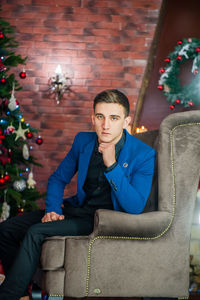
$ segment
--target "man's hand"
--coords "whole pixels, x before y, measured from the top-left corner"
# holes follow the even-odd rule
[[[54,212],[49,212],[48,214],[47,212],[41,220],[42,223],[49,222],[53,221],[64,220],[65,216],[64,215],[60,215]]]
[[[98,151],[103,154],[102,155],[103,158],[104,164],[106,167],[110,167],[112,165],[116,162],[115,155],[115,144],[111,143],[100,143],[99,146]]]

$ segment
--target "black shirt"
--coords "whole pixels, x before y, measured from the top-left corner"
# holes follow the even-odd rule
[[[94,215],[95,211],[100,208],[105,209],[113,209],[113,206],[111,198],[111,189],[110,185],[105,176],[104,173],[112,170],[117,164],[117,162],[112,165],[108,169],[104,164],[102,154],[98,150],[99,145],[97,140],[91,157],[86,178],[83,188],[86,194],[86,198],[82,207],[80,208],[74,208],[70,206],[68,208],[68,212],[72,212],[76,211],[76,215],[81,215],[85,214]],[[125,130],[122,136],[118,143],[115,146],[115,154],[116,162],[118,158],[120,153],[120,152],[124,145],[126,137]]]

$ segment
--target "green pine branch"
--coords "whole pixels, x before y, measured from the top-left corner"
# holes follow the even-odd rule
[[[17,130],[18,130],[20,122],[23,129],[28,129],[30,132],[35,133],[39,131],[24,122],[21,122],[23,115],[19,107],[11,111],[8,106],[9,101],[14,87],[15,92],[16,92],[22,89],[14,73],[11,68],[26,64],[27,57],[23,58],[21,55],[14,53],[19,44],[15,38],[15,31],[8,22],[4,20],[0,17],[0,32],[4,34],[0,41],[0,55],[1,59],[0,64],[1,69],[0,74],[0,97],[1,101],[0,108],[0,128],[1,132],[0,136],[5,136],[1,139],[0,148],[0,178],[3,179],[7,173],[8,179],[4,182],[0,182],[0,218],[1,216],[1,210],[3,201],[6,201],[10,206],[11,211],[10,215],[13,216],[24,211],[29,211],[37,209],[37,205],[36,200],[44,197],[46,195],[41,193],[35,188],[29,188],[26,186],[22,190],[14,185],[12,185],[18,181],[26,181],[28,177],[27,167],[30,171],[33,165],[42,166],[33,155],[29,154],[28,159],[24,158],[22,151],[24,144],[29,144],[27,139],[20,138],[16,139],[16,133],[8,132],[8,127],[12,125]]]

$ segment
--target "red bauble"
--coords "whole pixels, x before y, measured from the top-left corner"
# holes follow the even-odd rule
[[[195,71],[194,69],[194,75],[199,74],[197,73],[199,72],[197,68]]]
[[[175,58],[179,61],[183,60],[182,59],[182,56],[178,56]]]
[[[196,52],[200,52],[200,47],[199,47],[195,49]]]
[[[180,102],[180,99],[176,99],[175,103],[176,101],[176,104],[180,104],[181,100]]]
[[[40,145],[43,143],[43,139],[40,137],[39,136],[36,140],[36,142],[39,146]]]
[[[163,85],[159,85],[156,87],[160,90],[163,90]]]
[[[4,37],[4,36],[3,32],[0,32],[0,39],[3,39]]]
[[[159,72],[161,73],[161,74],[165,72],[165,69],[164,68],[160,68]]]
[[[20,72],[19,76],[21,77],[19,78],[25,79],[26,77],[26,73],[27,72],[23,71],[21,72]]]
[[[6,81],[6,78],[4,77],[2,79],[1,77],[1,82],[3,85]]]
[[[0,184],[4,184],[5,182],[5,180],[2,176],[0,179]]]
[[[9,133],[12,133],[15,129],[14,128],[10,128],[9,131]]]
[[[194,107],[194,104],[191,100],[190,102],[189,100],[188,105],[192,107],[193,105]]]
[[[33,137],[33,133],[31,132],[27,132],[26,135],[27,138],[30,139]]]
[[[10,180],[10,176],[6,174],[4,177],[5,181],[9,181]]]
[[[182,40],[179,40],[177,43],[177,45],[181,45],[183,43]]]
[[[176,107],[174,105],[170,105],[170,109],[172,110]]]
[[[164,61],[169,63],[171,61],[170,58],[166,58]]]

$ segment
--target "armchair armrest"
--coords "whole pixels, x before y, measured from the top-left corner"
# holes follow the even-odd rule
[[[121,236],[146,238],[150,238],[158,236],[167,230],[171,224],[172,220],[172,216],[169,212],[161,211],[156,211],[152,212],[144,213],[138,215],[115,211],[102,209],[96,211],[94,219],[94,230],[91,236],[93,237],[102,235],[107,236]]]

